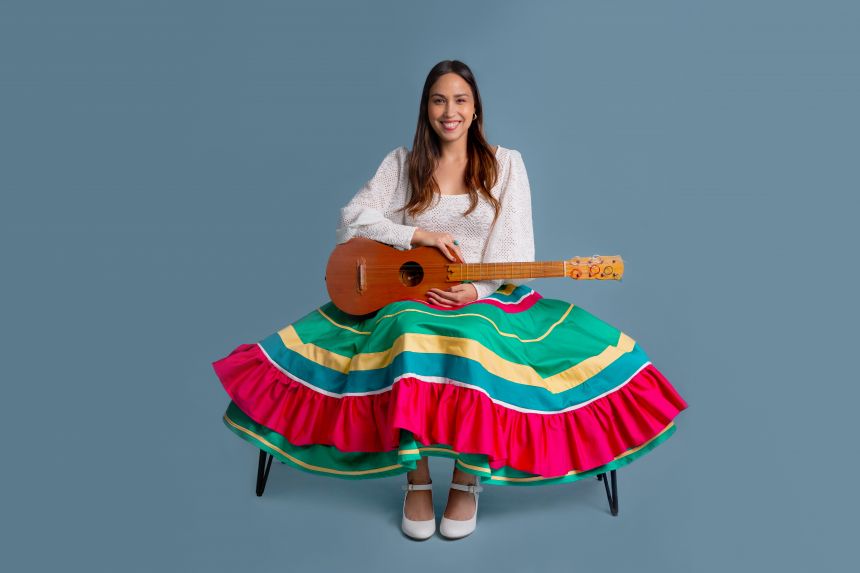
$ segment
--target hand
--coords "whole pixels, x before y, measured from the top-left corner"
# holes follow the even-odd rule
[[[424,230],[419,228],[415,230],[412,239],[412,246],[433,246],[438,248],[446,257],[455,262],[464,261],[461,250],[456,241],[449,233],[438,233]]]
[[[452,308],[477,300],[478,296],[476,287],[470,283],[464,283],[462,284],[454,285],[448,290],[444,290],[433,288],[427,292],[427,297],[430,302],[437,305],[445,307]]]

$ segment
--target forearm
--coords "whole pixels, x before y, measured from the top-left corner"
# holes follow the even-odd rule
[[[377,210],[366,208],[357,213],[350,213],[346,208],[342,214],[340,224],[337,230],[337,243],[343,243],[355,237],[362,237],[378,241],[395,247],[402,250],[407,250],[413,246],[413,235],[418,228],[396,223],[388,219]]]

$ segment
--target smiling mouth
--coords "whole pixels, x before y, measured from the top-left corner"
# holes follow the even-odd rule
[[[444,128],[448,130],[452,130],[456,128],[462,122],[458,121],[448,122],[443,121],[441,122],[440,122]]]

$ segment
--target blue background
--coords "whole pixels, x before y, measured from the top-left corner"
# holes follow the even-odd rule
[[[3,407],[2,559],[15,570],[147,571],[308,570],[585,570],[619,571],[834,570],[850,567],[856,511],[856,383],[855,220],[860,150],[858,5],[852,2],[685,1],[670,2],[1,2],[0,11],[0,224]],[[399,532],[402,478],[354,482],[317,477],[276,463],[264,498],[253,496],[257,452],[221,425],[227,398],[209,364],[242,343],[258,341],[324,302],[323,270],[334,240],[338,209],[370,178],[388,150],[412,143],[421,88],[428,70],[441,59],[461,59],[473,68],[483,95],[488,141],[521,151],[531,183],[538,260],[618,253],[627,261],[623,283],[596,283],[549,279],[533,283],[544,295],[573,301],[634,337],[689,403],[669,441],[619,473],[620,516],[609,516],[602,485],[595,480],[538,488],[487,488],[481,498],[478,530],[466,540],[413,542]],[[431,458],[437,517],[444,507],[451,460]]]

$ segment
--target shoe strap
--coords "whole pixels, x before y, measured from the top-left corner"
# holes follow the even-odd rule
[[[429,484],[415,484],[409,483],[403,485],[402,488],[404,491],[425,490],[432,490],[432,484],[428,483]]]
[[[480,485],[469,485],[452,482],[450,486],[453,489],[464,491],[477,494],[479,492],[483,491],[483,487]]]

